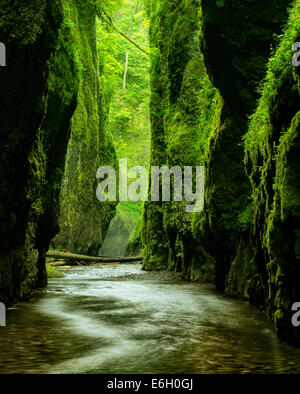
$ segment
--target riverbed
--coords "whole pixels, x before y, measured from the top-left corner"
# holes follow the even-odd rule
[[[65,270],[64,278],[50,279],[47,289],[37,294],[28,302],[20,303],[7,312],[7,327],[0,327],[0,373],[95,373],[103,374],[128,373],[132,374],[161,373],[300,373],[300,350],[279,341],[276,337],[272,324],[264,313],[245,302],[225,297],[214,289],[212,285],[184,282],[175,273],[145,273],[139,264],[111,265],[97,265],[86,267],[75,267]]]

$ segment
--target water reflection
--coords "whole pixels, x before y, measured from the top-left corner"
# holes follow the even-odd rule
[[[279,342],[275,336],[272,325],[263,313],[241,301],[225,298],[207,285],[186,283],[176,280],[148,280],[141,276],[140,265],[127,264],[112,268],[102,266],[74,268],[66,274],[65,278],[52,280],[46,292],[26,303],[19,304],[17,309],[8,312],[8,326],[0,328],[0,373],[7,373],[258,373],[300,373],[300,350]],[[133,274],[134,279],[127,279]]]

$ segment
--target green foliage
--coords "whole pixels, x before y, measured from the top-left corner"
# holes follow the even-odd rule
[[[223,7],[225,4],[225,0],[217,0],[216,3],[218,7]]]
[[[128,166],[139,165],[148,166],[150,138],[149,109],[149,101],[150,91],[148,70],[149,66],[147,57],[119,34],[104,24],[98,21],[97,28],[97,44],[102,72],[102,79],[109,104],[109,115],[108,128],[113,136],[118,157],[128,157]],[[113,14],[113,24],[144,48],[148,49],[148,22],[143,3],[136,0],[125,0]],[[129,63],[126,84],[126,90],[123,90],[123,82],[126,52],[129,54]]]
[[[36,41],[40,37],[43,32],[43,25],[45,18],[45,13],[47,6],[47,0],[37,1],[33,1],[29,3],[25,3],[22,1],[16,1],[15,7],[12,7],[10,0],[1,0],[0,19],[0,29],[3,34],[7,35],[8,38],[6,44],[9,42],[17,42],[19,46],[26,45],[30,45]]]
[[[101,10],[105,11],[106,13],[110,15],[114,12],[117,12],[125,6],[126,2],[126,0],[83,0],[83,1],[88,3],[94,7],[96,7]]]
[[[149,164],[150,146],[149,98],[150,94],[149,73],[149,60],[145,55],[107,24],[100,20],[97,24],[97,45],[101,75],[101,83],[103,87],[108,108],[108,117],[107,128],[113,139],[118,158],[127,158],[129,167],[140,165],[147,168]],[[143,2],[136,0],[125,0],[115,8],[105,8],[105,12],[111,16],[113,24],[142,47],[147,49],[149,45],[148,40],[148,21]],[[129,235],[128,230],[134,229],[142,213],[142,203],[119,203],[116,215],[110,226],[102,253],[108,254],[110,244],[111,251],[118,250],[124,251],[123,244],[128,242]],[[123,89],[123,83],[126,55],[128,51],[129,62],[126,83],[126,90]]]

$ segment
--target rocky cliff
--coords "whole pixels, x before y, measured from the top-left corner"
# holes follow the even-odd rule
[[[62,213],[62,245],[92,252],[94,244],[101,245],[102,233],[109,223],[115,207],[102,208],[96,200],[94,191],[96,168],[102,158],[106,162],[114,158],[114,148],[104,129],[105,115],[105,101],[99,80],[94,24],[95,18],[93,11],[86,3],[78,0],[68,1],[29,0],[25,3],[20,1],[13,2],[2,1],[0,13],[0,41],[5,43],[7,52],[7,66],[0,68],[0,131],[1,135],[0,174],[1,183],[0,194],[0,300],[7,304],[27,297],[32,290],[46,285],[45,254],[52,239],[59,230],[60,195],[62,179],[64,187]],[[74,243],[67,242],[69,230],[63,226],[68,218]],[[90,232],[85,234],[83,227],[87,220],[87,214],[91,217]],[[71,203],[69,197],[70,187],[75,196]],[[67,165],[65,170],[66,154]]]
[[[0,295],[1,301],[8,303],[20,297],[26,297],[32,288],[39,286],[45,281],[44,269],[40,270],[37,263],[39,258],[39,248],[37,244],[37,229],[42,210],[41,202],[46,175],[46,148],[44,144],[45,131],[41,128],[47,110],[48,88],[51,69],[55,61],[55,54],[59,38],[59,28],[63,18],[62,8],[60,1],[51,1],[41,0],[26,2],[16,1],[13,6],[9,1],[2,1],[0,14],[0,41],[5,43],[7,51],[7,66],[0,68],[0,120],[2,152],[0,156],[1,164],[0,229],[1,235],[0,268]]]
[[[299,36],[299,1],[269,1],[263,2],[225,0],[221,1],[192,0],[178,1],[150,1],[151,28],[150,32],[152,65],[151,74],[152,93],[151,106],[152,140],[152,165],[205,165],[205,207],[201,213],[186,214],[181,203],[147,203],[144,216],[143,237],[146,248],[145,269],[175,269],[183,272],[185,278],[191,280],[214,280],[218,289],[231,296],[243,297],[256,305],[267,309],[281,336],[294,341],[299,340],[299,335],[290,323],[291,306],[300,296],[299,287],[297,283],[299,254],[299,178],[297,153],[299,149],[299,70],[292,66],[292,45]]]

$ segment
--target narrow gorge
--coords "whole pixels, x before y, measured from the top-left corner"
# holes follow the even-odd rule
[[[8,344],[14,334],[10,331],[28,318],[30,329],[20,341],[20,349],[32,349],[31,337],[36,327],[38,316],[44,316],[50,330],[44,340],[50,356],[39,354],[35,362],[11,369],[0,355],[0,372],[77,373],[185,373],[271,372],[300,372],[285,365],[300,365],[300,144],[300,0],[129,0],[0,0],[0,40],[5,52],[5,63],[0,57],[0,137],[2,145],[0,160],[0,298],[7,311],[7,330],[0,345],[4,355],[10,352]],[[201,211],[186,212],[187,200],[174,198],[179,189],[174,175],[170,177],[171,201],[153,201],[151,167],[204,167],[204,206]],[[122,198],[121,187],[117,181],[115,200],[99,201],[98,168],[114,168],[120,180],[119,160],[125,158],[129,168],[149,169],[148,198],[131,201]],[[90,367],[83,358],[73,372],[59,339],[57,349],[50,344],[56,339],[54,318],[80,332],[95,336],[95,353],[90,354],[92,342],[82,351],[91,362]],[[115,265],[94,264],[78,259],[66,260],[71,255],[115,257]],[[278,350],[281,359],[276,366],[266,363],[262,372],[257,367],[266,358],[260,340],[267,343],[266,353]],[[213,360],[211,368],[201,364],[201,345],[208,363],[213,352],[208,345],[214,336],[220,360]],[[247,338],[256,346],[251,366],[243,358]],[[160,362],[151,352],[152,331],[159,338]],[[232,366],[222,354],[236,353],[243,361]],[[74,361],[80,358],[81,341],[73,337]],[[141,264],[120,261],[123,256],[141,256]],[[123,326],[126,339],[115,348],[113,338],[120,338]],[[45,255],[49,252],[66,254],[65,258],[55,259]],[[125,355],[132,353],[135,359],[130,370]],[[106,349],[99,345],[103,338],[112,344]],[[242,345],[229,336],[233,328]],[[119,364],[114,364],[113,353],[120,352]],[[295,312],[299,314],[299,324],[293,324]],[[224,319],[224,327],[219,328],[217,318]],[[73,322],[74,313],[78,313],[78,326]],[[181,349],[180,334],[187,345]],[[134,180],[129,178],[127,187],[132,187]],[[43,339],[43,331],[40,327],[37,334]],[[174,344],[174,354],[166,352]],[[178,335],[171,327],[178,324]],[[200,342],[194,349],[192,339]],[[248,329],[244,319],[251,321]],[[45,369],[38,367],[43,361]]]

